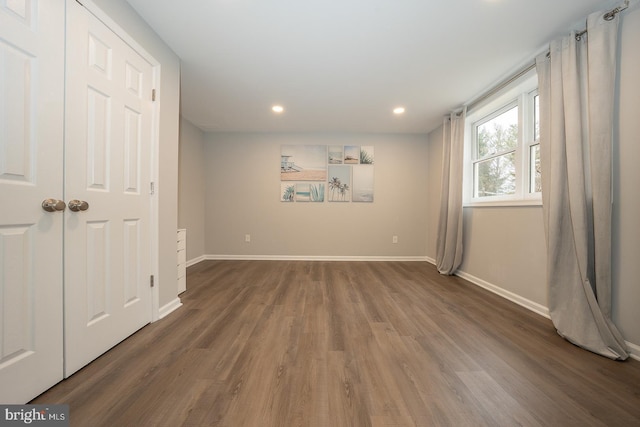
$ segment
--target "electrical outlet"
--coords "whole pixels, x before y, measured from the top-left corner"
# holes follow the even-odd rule
[[[251,240],[251,236],[250,234],[246,234],[245,237],[245,242],[249,243]]]
[[[393,244],[397,244],[398,242],[398,236],[394,235],[392,238],[392,242]]]

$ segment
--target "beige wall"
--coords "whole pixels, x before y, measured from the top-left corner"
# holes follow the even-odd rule
[[[619,100],[615,119],[618,125],[619,143],[614,145],[613,266],[613,318],[627,341],[640,346],[640,286],[638,286],[640,274],[640,223],[640,169],[637,164],[640,157],[640,121],[637,116],[640,109],[640,81],[637,76],[640,65],[640,9],[625,12],[622,19]],[[546,252],[541,207],[469,207],[464,209],[464,253],[461,271],[535,303],[547,306],[546,271]],[[429,198],[435,204],[440,193],[440,182],[438,176],[441,172],[442,132],[441,127],[429,134]],[[439,211],[429,208],[427,255],[435,259],[435,236]]]
[[[158,261],[159,269],[156,282],[159,287],[159,306],[162,307],[177,298],[176,232],[177,226],[178,144],[180,81],[180,60],[125,0],[94,0],[95,4],[101,9],[161,64],[161,85],[159,89],[159,99],[161,101],[160,116],[159,155],[158,163],[159,178],[156,184],[159,207],[158,227],[159,231],[159,250]]]
[[[616,133],[619,137],[619,144],[614,145],[614,194],[613,217],[613,318],[627,340],[640,346],[640,266],[640,168],[637,164],[640,160],[640,82],[638,70],[640,70],[640,9],[636,5],[635,9],[622,13],[620,75],[618,110],[615,115],[618,126]]]
[[[424,257],[426,252],[427,199],[425,190],[427,179],[427,152],[426,135],[396,135],[358,134],[344,135],[322,134],[208,134],[205,148],[206,170],[206,252],[210,255],[334,257]],[[375,150],[375,203],[280,203],[280,154],[282,144],[320,145],[373,145]],[[251,234],[251,243],[245,243],[245,234]],[[392,244],[392,235],[398,235],[398,244]]]
[[[181,117],[180,126],[179,162],[178,227],[187,229],[187,262],[205,255],[204,229],[205,225],[205,179],[204,134],[201,130],[185,119]]]
[[[546,254],[541,206],[526,207],[465,207],[463,225],[463,260],[460,271],[533,302],[546,307],[547,299],[545,282],[546,272]],[[430,200],[428,229],[427,256],[434,260],[436,256],[436,244],[442,165],[442,127],[429,134],[429,196]]]
[[[544,236],[542,207],[487,207],[485,208],[464,208],[464,235],[463,240],[464,252],[463,261],[460,270],[538,304],[547,307],[546,274],[546,249]]]

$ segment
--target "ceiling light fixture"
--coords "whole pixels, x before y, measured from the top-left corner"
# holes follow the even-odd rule
[[[399,114],[403,114],[405,112],[405,108],[403,107],[397,107],[393,109],[393,113],[398,115]]]
[[[279,105],[275,105],[272,107],[272,111],[276,113],[282,113],[284,110],[285,109],[281,106]]]

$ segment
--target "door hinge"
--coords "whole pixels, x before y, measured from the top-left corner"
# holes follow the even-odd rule
[[[154,182],[150,182],[150,195],[154,195],[155,191],[155,189]]]
[[[153,288],[154,286],[154,275],[150,275],[150,287]]]
[[[152,89],[152,97],[151,95],[152,101],[154,101],[156,100],[156,89]]]

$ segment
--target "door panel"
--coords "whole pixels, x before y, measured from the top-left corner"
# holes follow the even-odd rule
[[[68,2],[67,37],[67,102],[66,106],[65,189],[68,200],[75,199],[89,202],[88,211],[67,212],[65,234],[65,376],[71,374],[143,326],[151,321],[150,262],[150,217],[151,202],[149,193],[151,150],[151,88],[152,66],[96,18],[75,2]]]
[[[2,158],[0,173],[3,179],[15,180],[27,183],[32,183],[32,164],[35,153],[34,124],[30,113],[33,107],[31,97],[35,90],[29,76],[34,73],[35,63],[34,58],[26,52],[17,49],[0,40],[0,55],[2,59],[3,69],[4,90],[2,114],[0,118],[0,127],[3,131],[5,137],[0,141]]]
[[[108,167],[110,152],[110,142],[109,127],[111,123],[111,98],[92,87],[87,87],[87,111],[85,116],[89,125],[86,142],[87,156],[87,184],[88,188],[96,190],[108,190]],[[75,124],[79,123],[74,120]]]
[[[63,317],[62,312],[63,292],[62,252],[63,212],[46,212],[42,207],[43,200],[50,198],[63,199],[63,184],[62,167],[63,157],[64,57],[64,4],[62,0],[14,0],[0,2],[0,191],[3,201],[0,211],[0,403],[24,403],[62,379]]]

